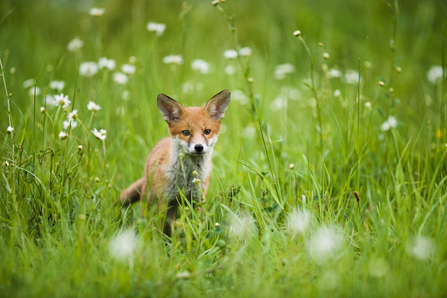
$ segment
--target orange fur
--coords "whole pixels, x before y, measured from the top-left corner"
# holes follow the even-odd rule
[[[221,122],[225,115],[225,111],[230,101],[230,93],[227,89],[212,98],[202,107],[184,107],[174,100],[163,94],[158,95],[158,105],[161,112],[168,125],[170,137],[162,139],[152,150],[146,162],[144,170],[144,177],[136,181],[120,194],[120,199],[124,207],[139,200],[145,201],[151,204],[157,199],[160,210],[164,204],[168,205],[166,222],[164,228],[164,234],[171,236],[171,224],[174,218],[180,196],[178,189],[184,191],[187,199],[194,203],[200,201],[202,196],[206,194],[210,178],[211,166],[211,155],[221,127]]]

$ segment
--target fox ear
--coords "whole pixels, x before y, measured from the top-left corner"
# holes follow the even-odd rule
[[[225,112],[230,102],[230,98],[231,94],[229,90],[225,89],[216,95],[208,101],[204,107],[204,110],[208,113],[210,117],[216,120],[220,121],[224,118],[225,114]]]
[[[157,102],[159,109],[163,115],[163,119],[169,124],[171,121],[176,122],[181,119],[185,111],[182,105],[173,99],[168,96],[164,94],[159,94],[157,98]]]

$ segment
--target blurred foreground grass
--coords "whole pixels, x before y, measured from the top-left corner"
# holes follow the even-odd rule
[[[40,296],[235,296],[239,297],[293,295],[310,296],[446,296],[446,183],[445,64],[445,16],[447,5],[441,1],[407,1],[403,3],[380,1],[229,1],[213,6],[210,2],[146,1],[3,1],[0,5],[0,18],[10,13],[0,24],[0,56],[3,68],[0,92],[4,109],[0,110],[1,165],[0,212],[0,295],[5,297]],[[159,232],[159,214],[147,212],[140,217],[140,205],[123,211],[112,208],[121,189],[142,176],[144,162],[152,147],[168,132],[156,105],[157,93],[166,93],[187,106],[201,105],[225,87],[232,91],[232,98],[215,151],[213,172],[206,202],[200,215],[186,206],[180,212],[172,242],[167,246]],[[92,7],[106,8],[100,11],[89,13]]]

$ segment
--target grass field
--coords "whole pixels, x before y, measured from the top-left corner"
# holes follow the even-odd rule
[[[0,11],[1,102],[0,119],[1,184],[0,191],[0,297],[268,297],[444,297],[447,293],[447,195],[446,62],[446,23],[447,4],[442,1],[330,1],[216,1],[125,1],[1,0]],[[169,133],[155,102],[158,94],[164,92],[186,106],[200,106],[222,89],[230,89],[232,97],[214,153],[211,183],[200,214],[186,203],[178,213],[171,242],[166,242],[159,229],[163,214],[143,209],[139,204],[124,210],[115,207],[120,191],[142,176],[144,163],[152,147]]]

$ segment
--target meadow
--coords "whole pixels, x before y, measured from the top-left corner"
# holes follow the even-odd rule
[[[0,297],[278,297],[444,297],[447,293],[447,196],[446,61],[447,4],[443,1],[354,0],[248,1],[133,1],[2,0],[0,7],[0,95],[2,106],[0,113]],[[167,94],[186,106],[200,106],[224,88],[233,93],[215,149],[210,186],[200,214],[185,200],[179,210],[170,242],[162,235],[160,224],[164,214],[138,204],[124,209],[115,206],[121,191],[143,175],[144,163],[152,147],[169,133],[155,102],[159,93]]]

